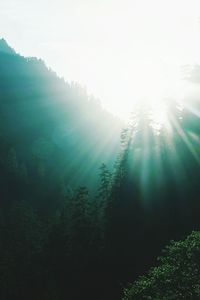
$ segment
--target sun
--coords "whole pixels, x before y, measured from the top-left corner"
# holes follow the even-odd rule
[[[169,119],[169,115],[168,107],[166,101],[163,99],[159,101],[145,101],[141,102],[135,106],[128,123],[132,124],[132,120],[134,123],[136,119],[136,124],[139,123],[148,125],[148,127],[152,128],[155,133],[160,133],[160,130],[164,128],[167,129],[169,128],[169,123],[170,125]]]
[[[107,91],[106,102],[104,99],[104,107],[110,111],[110,112],[119,117],[125,122],[129,122],[132,113],[134,113],[138,108],[141,112],[144,108],[146,112],[148,109],[155,127],[161,127],[168,124],[167,112],[167,108],[165,103],[165,99],[168,98],[180,99],[181,95],[180,80],[178,71],[172,68],[166,70],[161,63],[144,61],[132,66],[121,68],[121,74],[116,74],[113,72],[111,77],[112,81],[105,88],[106,93]]]

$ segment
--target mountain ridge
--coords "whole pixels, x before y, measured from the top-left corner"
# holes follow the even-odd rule
[[[16,54],[15,50],[11,47],[9,45],[5,39],[3,38],[1,38],[0,41],[0,52],[3,53],[12,55],[16,55]]]

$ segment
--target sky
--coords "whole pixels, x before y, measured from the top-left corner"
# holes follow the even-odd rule
[[[5,38],[10,45],[19,53],[25,56],[35,56],[44,60],[49,67],[56,71],[59,76],[63,76],[68,82],[75,81],[87,87],[88,91],[101,100],[103,106],[116,114],[126,116],[138,101],[159,99],[165,96],[179,96],[182,87],[180,66],[187,64],[200,64],[200,0],[79,0],[0,0],[0,37]]]

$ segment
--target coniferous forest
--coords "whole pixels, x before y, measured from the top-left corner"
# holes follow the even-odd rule
[[[157,125],[151,112],[139,107],[133,111],[129,122],[125,123],[102,108],[99,100],[87,93],[86,89],[75,83],[68,83],[45,65],[42,60],[32,57],[24,57],[18,54],[2,39],[0,43],[0,299],[5,300],[69,300],[119,300],[150,299],[154,300],[171,299],[181,300],[200,299],[200,124],[199,120],[200,104],[200,94],[187,95],[181,104],[174,99],[164,99],[169,122],[167,127]],[[199,84],[200,68],[197,64],[186,75],[186,80]]]

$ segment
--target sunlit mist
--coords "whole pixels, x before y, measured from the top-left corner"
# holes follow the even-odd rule
[[[45,60],[48,65],[68,81],[76,81],[87,88],[88,92],[99,98],[103,106],[114,114],[126,120],[134,109],[136,104],[144,102],[155,103],[167,96],[176,98],[180,96],[182,82],[181,65],[200,63],[199,22],[199,1],[194,0],[176,1],[145,0],[123,1],[106,0],[100,1],[61,0],[55,1],[38,0],[34,1],[16,0],[14,6],[10,0],[0,2],[0,34],[23,55],[40,57]],[[159,122],[163,122],[163,113],[154,113],[160,117]]]

